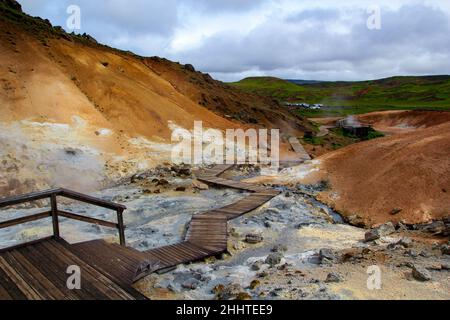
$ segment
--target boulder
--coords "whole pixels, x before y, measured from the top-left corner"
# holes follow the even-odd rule
[[[196,71],[195,67],[191,64],[187,64],[183,66],[184,69],[191,72],[196,72]]]
[[[193,278],[191,278],[182,283],[182,287],[185,289],[192,290],[198,289],[197,288],[199,284],[199,281],[197,279]]]
[[[414,266],[412,272],[414,279],[424,282],[432,280],[432,277],[429,271],[424,268],[418,266]]]
[[[229,285],[218,288],[216,295],[219,300],[227,300],[236,299],[243,290],[241,286],[238,284],[229,284]]]
[[[412,240],[409,238],[405,237],[395,242],[391,243],[386,247],[391,250],[401,247],[405,248],[409,248],[412,244]]]
[[[269,266],[273,267],[281,263],[281,261],[283,258],[283,254],[276,252],[277,253],[272,253],[266,258],[265,263],[271,265]]]
[[[378,228],[378,232],[381,237],[387,236],[392,234],[396,232],[396,230],[394,225],[392,222],[388,222],[388,223],[382,225]]]
[[[332,272],[330,273],[329,273],[325,281],[325,283],[337,283],[342,282],[342,278],[341,277],[338,273]]]
[[[333,262],[336,260],[336,256],[332,250],[330,249],[321,249],[319,252],[319,261],[321,264]]]
[[[395,226],[392,222],[388,222],[388,223],[382,225],[369,231],[365,234],[365,242],[369,242],[377,240],[381,238],[382,237],[390,235],[396,232]]]
[[[364,227],[365,225],[365,223],[364,218],[358,215],[352,215],[347,218],[347,221],[348,223],[357,227]]]
[[[253,280],[250,284],[249,288],[252,290],[253,290],[260,286],[261,284],[262,283],[258,280]]]
[[[246,239],[245,241],[250,244],[256,244],[260,243],[264,241],[264,239],[261,235],[255,234],[248,234],[246,235]]]
[[[445,244],[441,246],[441,251],[443,255],[450,255],[450,245],[446,244]]]
[[[378,229],[373,229],[365,233],[365,242],[369,242],[374,241],[380,239],[380,235]]]

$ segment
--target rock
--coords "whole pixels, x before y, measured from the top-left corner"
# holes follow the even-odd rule
[[[354,248],[350,249],[347,249],[342,251],[340,258],[341,261],[345,263],[345,262],[350,261],[356,261],[364,258],[363,252],[360,249]]]
[[[193,180],[192,182],[192,186],[197,189],[202,190],[209,190],[209,186],[197,180]]]
[[[246,234],[246,239],[245,241],[250,244],[256,244],[260,243],[264,241],[264,239],[261,235],[253,234],[248,234],[247,236]]]
[[[440,264],[434,264],[427,267],[428,270],[436,271],[440,271],[443,270],[442,265]]]
[[[397,230],[400,231],[408,231],[408,227],[404,224],[401,222],[399,222],[397,226]]]
[[[424,232],[430,233],[434,235],[444,235],[446,232],[447,228],[446,224],[442,221],[436,221],[428,224],[420,225],[416,225],[416,229],[421,231]]]
[[[231,284],[227,286],[224,286],[222,290],[217,293],[217,298],[220,300],[227,300],[236,299],[239,295],[239,294],[243,292],[243,291],[242,287],[238,284]]]
[[[403,209],[398,208],[394,208],[391,212],[390,214],[392,215],[396,215],[400,214],[403,210]]]
[[[273,247],[271,251],[274,252],[287,252],[288,250],[287,246],[282,244],[277,244],[277,245]]]
[[[450,246],[447,244],[445,244],[441,246],[441,251],[443,255],[450,255]]]
[[[199,284],[199,281],[197,279],[191,278],[182,283],[182,287],[185,289],[192,290],[198,289],[197,288]]]
[[[396,232],[396,230],[394,225],[392,222],[388,222],[388,223],[382,225],[378,228],[378,232],[381,238],[382,237],[387,236],[392,234]]]
[[[158,181],[156,185],[159,186],[166,186],[170,184],[169,181],[168,181],[165,179],[162,179],[158,180]]]
[[[325,281],[325,283],[337,283],[342,282],[342,279],[340,275],[334,272],[330,272],[332,273],[329,273]]]
[[[419,255],[422,257],[427,258],[431,257],[431,254],[427,251],[426,250],[422,250]]]
[[[450,263],[445,263],[445,262],[441,264],[441,269],[444,270],[450,270]]]
[[[269,274],[267,271],[263,271],[257,274],[258,279],[259,278],[264,278],[270,275]]]
[[[418,266],[414,266],[412,272],[413,277],[417,280],[420,281],[424,282],[432,280],[432,278],[431,274],[427,270],[423,268]]]
[[[396,232],[395,226],[394,226],[392,222],[387,222],[389,223],[384,224],[377,228],[373,229],[369,231],[365,234],[365,242],[369,242],[377,240],[381,238],[382,237],[390,235]]]
[[[260,261],[258,261],[254,262],[251,266],[251,270],[253,271],[257,271],[261,270],[262,264],[264,264]]]
[[[191,72],[196,72],[195,67],[191,64],[187,64],[183,66],[183,70],[184,69]]]
[[[260,286],[261,284],[259,280],[253,280],[250,284],[249,288],[252,290],[253,290]]]
[[[190,176],[192,175],[192,171],[190,167],[185,165],[181,165],[179,166],[173,166],[171,167],[171,171],[175,173],[178,176]]]
[[[405,237],[401,239],[397,242],[397,245],[399,245],[405,248],[407,248],[411,246],[413,241],[412,240],[412,239]]]
[[[416,258],[420,255],[414,250],[408,249],[410,250],[406,250],[405,252],[405,255],[407,255],[413,258]]]
[[[373,229],[365,233],[365,242],[369,242],[374,241],[380,239],[380,235],[378,229]]]
[[[319,256],[318,256],[320,265],[321,264],[328,263],[332,262],[336,260],[336,257],[334,253],[331,249],[321,249],[319,252]]]
[[[277,253],[272,253],[266,258],[265,263],[271,265],[269,266],[273,267],[281,263],[281,261],[283,258],[283,254],[276,252]]]
[[[186,187],[177,187],[175,191],[178,192],[185,192],[186,191]]]
[[[220,284],[216,285],[212,290],[212,293],[216,295],[217,296],[221,294],[225,288],[226,287],[222,284]]]
[[[348,223],[350,223],[352,225],[359,227],[363,227],[365,226],[365,222],[363,218],[361,216],[357,215],[352,215],[347,218]]]
[[[252,300],[252,298],[249,294],[245,292],[242,292],[237,295],[236,300],[242,301],[251,300]]]

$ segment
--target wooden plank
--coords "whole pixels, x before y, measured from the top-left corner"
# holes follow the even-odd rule
[[[2,301],[13,300],[13,297],[8,293],[7,289],[3,286],[1,281],[0,282],[0,300]],[[0,279],[1,280],[1,277]]]
[[[54,241],[52,242],[46,242],[41,245],[47,246],[49,250],[55,250],[59,255],[63,261],[69,265],[75,265],[82,266],[82,270],[84,282],[84,284],[89,283],[94,285],[96,289],[102,292],[102,294],[95,298],[98,300],[109,299],[113,300],[132,299],[132,297],[118,285],[89,265],[85,263],[75,255],[69,251],[65,250],[63,246],[58,244]]]
[[[36,214],[11,220],[3,222],[0,223],[0,229],[2,229],[13,226],[22,224],[47,218],[51,217],[51,212],[45,212],[37,214]]]
[[[41,296],[28,284],[26,283],[25,279],[23,279],[16,270],[15,271],[4,258],[3,256],[0,256],[0,267],[6,274],[15,284],[20,291],[24,294],[27,300],[41,300]]]
[[[14,251],[10,253],[16,258],[17,262],[18,261],[22,264],[28,273],[32,274],[35,279],[41,284],[52,299],[57,300],[66,300],[66,295],[62,292],[43,274],[29,261],[27,257],[26,257],[18,251]]]
[[[49,300],[53,298],[43,285],[35,278],[35,274],[28,272],[24,266],[20,263],[16,257],[15,252],[17,253],[17,251],[10,251],[12,252],[4,253],[3,257],[9,264],[24,280],[37,294],[39,296],[39,300]]]
[[[66,289],[66,285],[67,275],[59,271],[63,268],[55,264],[56,259],[49,253],[43,251],[41,247],[35,245],[33,246],[27,246],[16,250],[26,257],[34,267],[38,269],[54,286],[64,293],[65,299],[70,300],[74,300],[79,299],[82,297],[75,294],[75,291]]]
[[[16,300],[27,300],[27,298],[25,295],[8,275],[4,272],[2,268],[0,266],[0,283],[4,289],[6,292],[7,290],[7,295],[11,297],[11,299]]]

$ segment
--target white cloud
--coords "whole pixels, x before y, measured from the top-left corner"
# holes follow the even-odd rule
[[[159,55],[181,62],[194,64],[196,68],[224,80],[237,80],[244,76],[257,75],[271,75],[287,78],[338,80],[356,80],[389,76],[397,74],[442,74],[450,72],[450,1],[428,0],[415,1],[405,0],[377,0],[376,4],[381,6],[382,29],[370,31],[366,28],[367,9],[374,1],[356,0],[337,1],[333,0],[302,0],[112,0],[107,2],[88,0],[21,0],[26,12],[48,18],[55,24],[64,24],[67,17],[65,10],[69,4],[79,4],[82,10],[82,31],[91,34],[102,42],[148,56]]]

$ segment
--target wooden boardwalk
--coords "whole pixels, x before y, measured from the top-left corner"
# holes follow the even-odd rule
[[[60,239],[49,238],[21,246],[4,250],[0,254],[0,300],[146,300],[144,296],[131,286],[135,271],[143,257],[136,259],[130,256],[127,248],[109,244],[101,240],[73,246]],[[81,273],[81,290],[68,290],[67,281],[70,275],[66,273],[69,266],[79,266]]]
[[[175,245],[167,246],[149,250],[144,252],[147,256],[148,260],[154,266],[159,266],[160,270],[168,269],[184,263],[193,262],[203,259],[210,256],[217,256],[223,253],[227,252],[228,238],[228,221],[235,219],[258,208],[281,193],[272,189],[259,186],[230,180],[222,179],[217,177],[233,166],[231,165],[217,165],[210,169],[205,170],[200,173],[198,179],[203,182],[213,185],[247,191],[252,193],[236,203],[217,209],[193,216],[190,223],[184,242]]]
[[[4,207],[49,198],[51,203],[51,211],[41,213],[0,223],[0,229],[46,218],[52,218],[54,236],[8,249],[0,250],[0,300],[61,300],[65,299],[84,300],[124,300],[147,299],[143,295],[133,288],[132,284],[154,272],[163,272],[179,265],[198,261],[211,256],[217,256],[227,251],[228,239],[228,222],[254,210],[276,197],[280,192],[266,187],[220,178],[222,174],[234,165],[217,165],[209,169],[203,170],[198,174],[198,180],[211,185],[247,191],[249,195],[233,204],[193,216],[190,222],[184,242],[141,252],[125,246],[125,237],[123,219],[124,206],[63,189],[52,190],[0,200],[0,207]],[[59,216],[66,218],[118,229],[120,245],[111,244],[101,240],[90,241],[72,245],[64,241],[59,234]],[[64,197],[117,211],[117,223],[95,219],[88,217],[58,210],[56,197]],[[82,290],[68,290],[67,285],[67,267],[76,265],[81,268]],[[297,139],[290,139],[291,145],[299,155],[301,162],[311,159]]]

